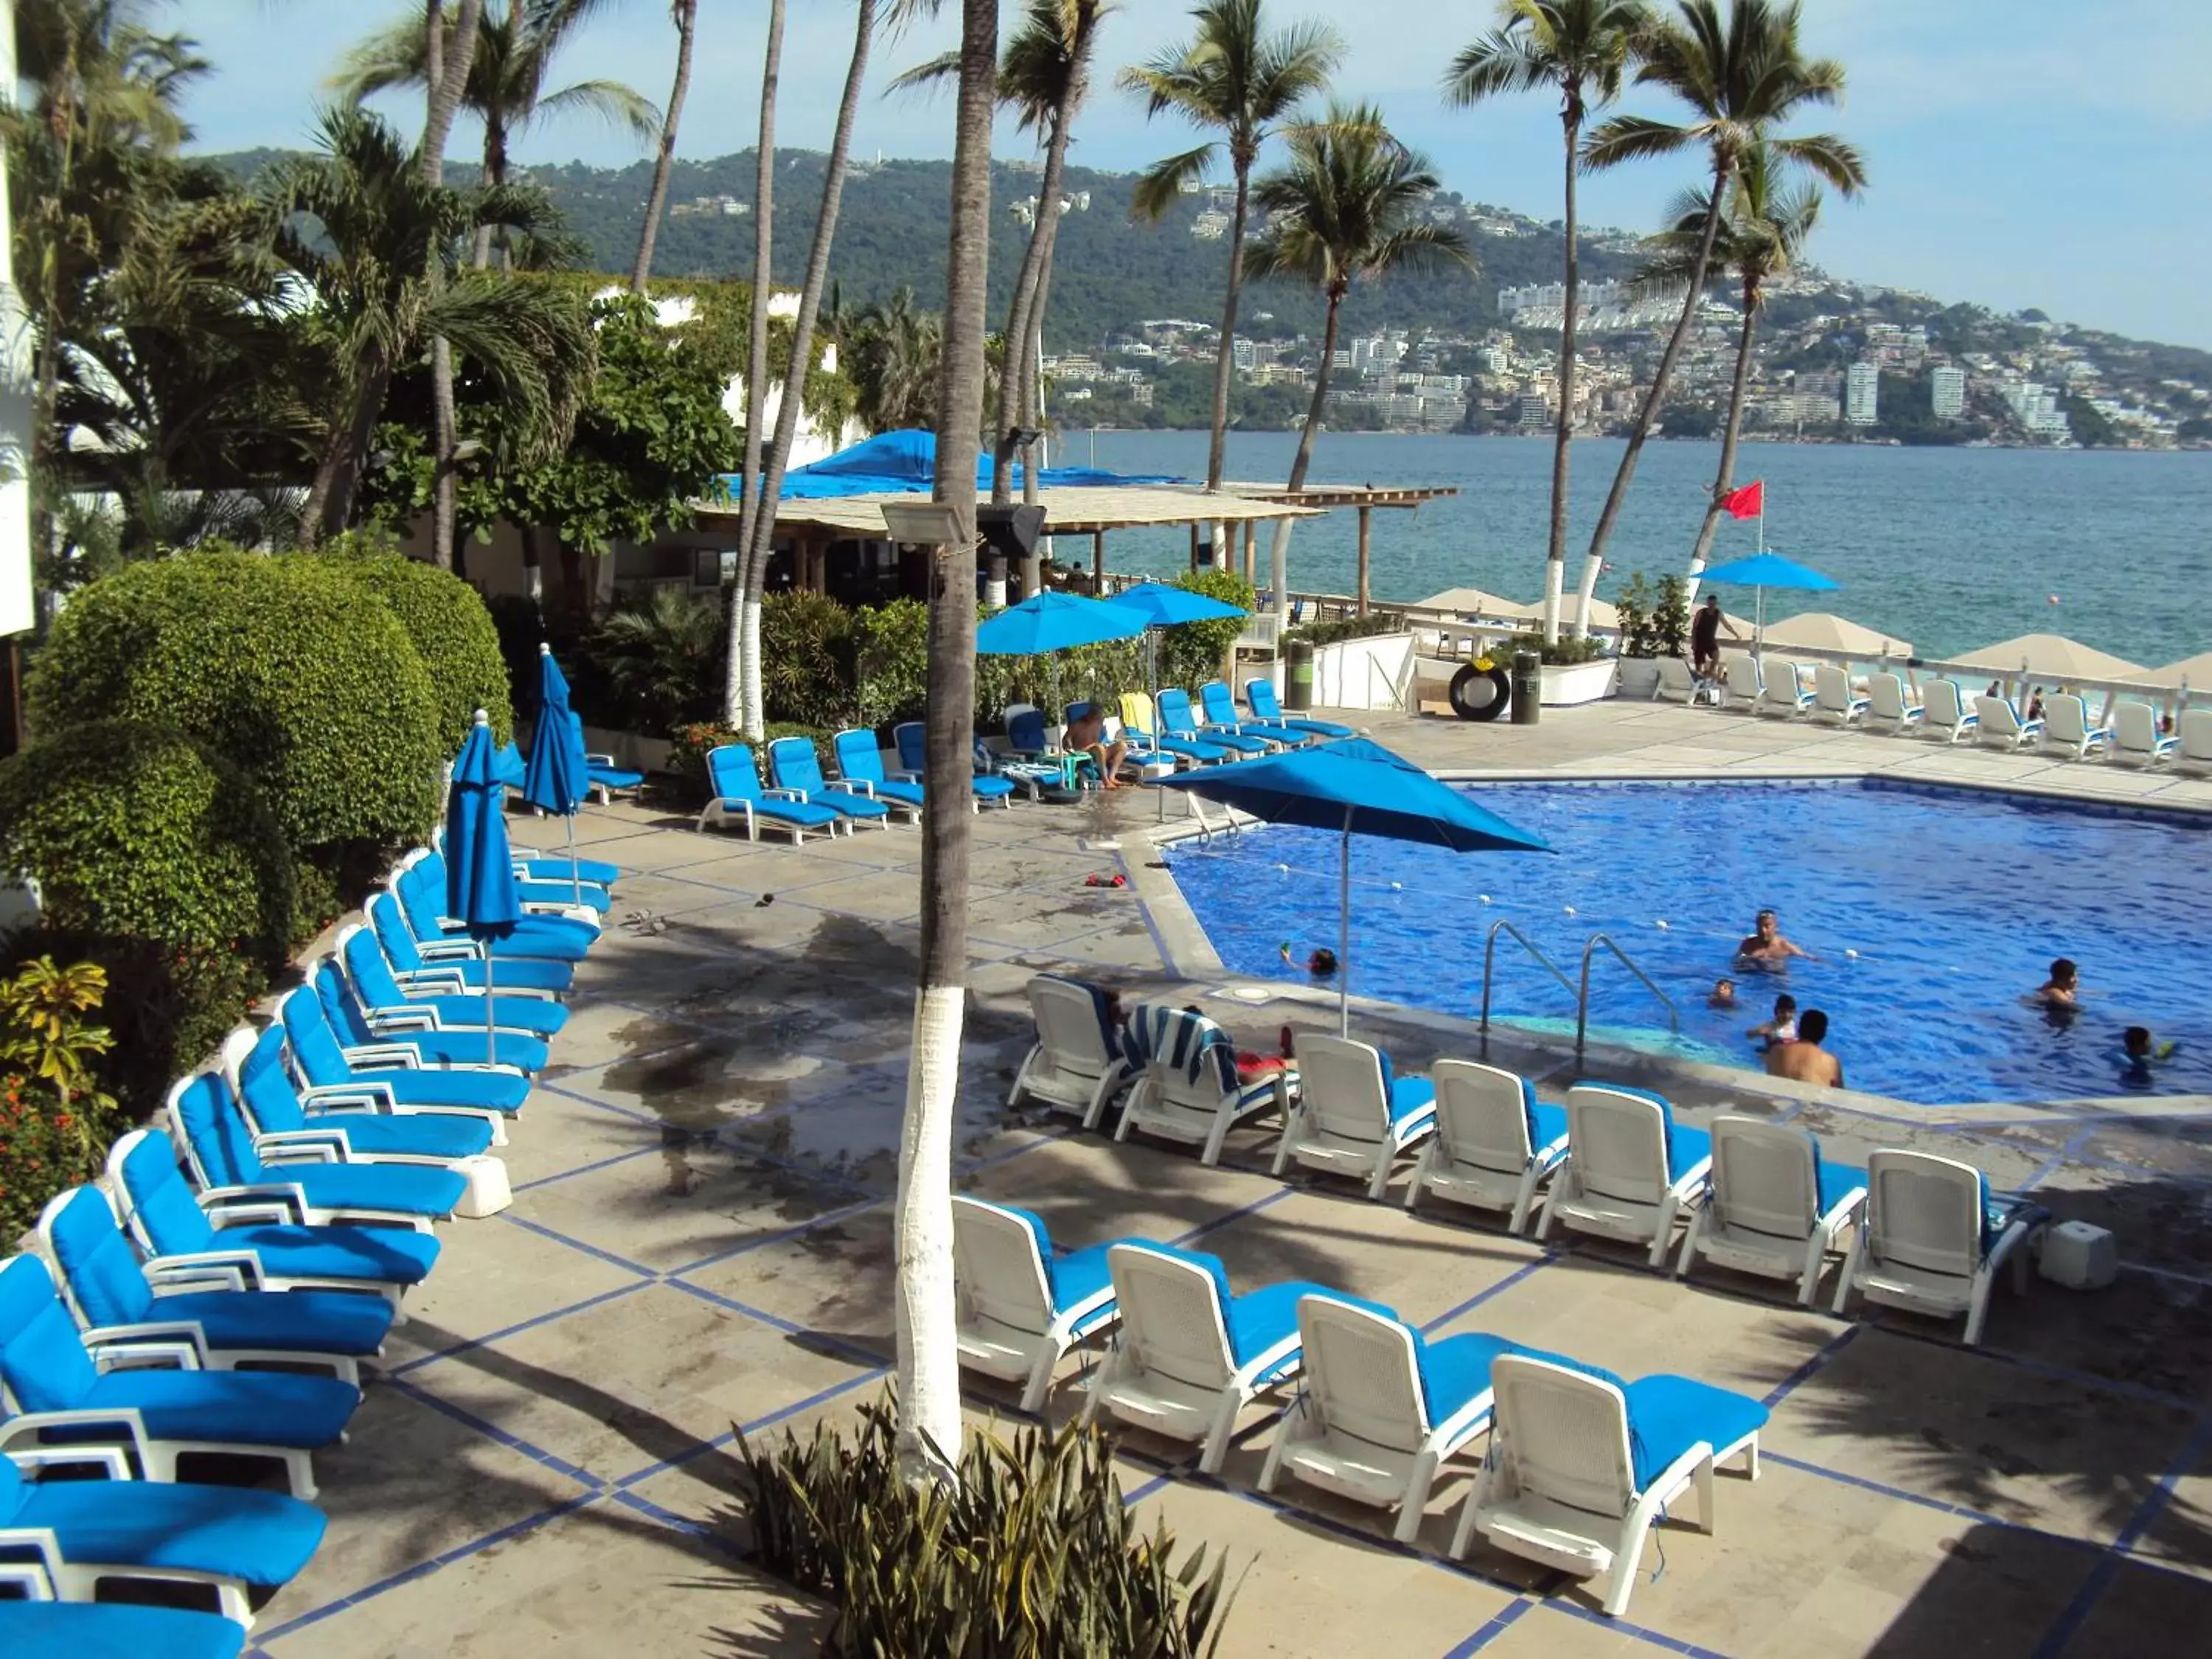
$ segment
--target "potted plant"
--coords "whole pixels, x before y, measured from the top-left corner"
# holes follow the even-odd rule
[[[1540,702],[1545,706],[1572,706],[1599,701],[1612,694],[1619,663],[1606,649],[1604,641],[1594,637],[1565,637],[1547,645],[1538,632],[1513,635],[1496,654],[1507,658],[1522,652],[1536,653],[1542,661]]]
[[[1658,679],[1654,611],[1659,599],[1640,570],[1632,574],[1616,602],[1620,635],[1620,666],[1619,695],[1624,698],[1648,699],[1656,694]]]

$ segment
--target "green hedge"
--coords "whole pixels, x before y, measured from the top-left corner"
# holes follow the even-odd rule
[[[1316,646],[1404,631],[1403,617],[1394,612],[1373,612],[1364,617],[1352,617],[1301,624],[1285,630],[1283,638],[1286,641],[1301,641]]]
[[[402,625],[339,562],[217,550],[133,566],[85,587],[62,613],[31,681],[33,730],[42,733],[106,717],[173,725],[237,766],[256,781],[295,853],[334,877],[358,870],[404,842],[426,836],[439,813],[438,768],[445,757],[429,672]]]
[[[292,867],[283,836],[262,795],[241,772],[175,729],[119,721],[90,721],[46,737],[0,767],[0,865],[38,878],[46,915],[41,927],[8,941],[11,959],[44,956],[99,963],[109,974],[106,1018],[117,1042],[99,1068],[108,1086],[138,1115],[151,1109],[173,1075],[197,1064],[283,966],[295,924]]]
[[[1187,623],[1163,629],[1160,653],[1160,684],[1194,690],[1200,684],[1222,677],[1224,659],[1245,627],[1244,618],[1231,618],[1216,621]],[[1173,585],[1228,603],[1248,613],[1256,607],[1256,592],[1253,584],[1231,571],[1208,569],[1184,574]]]
[[[495,740],[504,745],[514,735],[513,708],[501,636],[483,601],[465,580],[367,536],[350,534],[325,544],[320,553],[362,582],[399,621],[428,669],[441,743],[447,753],[457,753],[479,708],[487,711]]]
[[[766,720],[807,726],[836,728],[854,720],[857,709],[855,659],[860,635],[857,613],[836,601],[820,595],[793,592],[764,596],[760,623],[763,706]]]

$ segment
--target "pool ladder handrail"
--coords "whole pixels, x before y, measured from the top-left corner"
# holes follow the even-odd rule
[[[1666,1009],[1673,1034],[1679,1036],[1681,1028],[1679,1012],[1674,1000],[1605,933],[1591,934],[1583,952],[1580,972],[1580,990],[1577,999],[1577,1015],[1576,1051],[1578,1060],[1585,1051],[1592,959],[1599,945],[1606,948],[1644,984]]]
[[[1481,1014],[1480,1024],[1481,1051],[1487,1057],[1491,1021],[1491,1006],[1495,946],[1499,933],[1505,933],[1554,978],[1571,997],[1576,989],[1557,966],[1522,931],[1508,920],[1501,918],[1493,924],[1486,934],[1482,980]]]

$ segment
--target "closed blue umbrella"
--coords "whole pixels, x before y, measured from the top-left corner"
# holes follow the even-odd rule
[[[539,705],[522,786],[523,799],[529,804],[566,820],[574,889],[580,903],[580,869],[575,847],[574,818],[588,793],[588,767],[568,702],[568,686],[547,644],[541,642]]]
[[[505,787],[485,712],[480,709],[453,769],[444,830],[444,853],[447,878],[446,913],[463,923],[473,939],[488,942],[512,933],[522,914],[504,816]],[[488,1059],[495,1063],[497,1012],[493,984],[494,952],[483,951]]]
[[[1755,645],[1763,646],[1765,592],[1768,587],[1810,591],[1837,590],[1840,585],[1827,575],[1776,554],[1762,553],[1705,569],[1698,579],[1703,581],[1753,586],[1757,592]]]
[[[1348,1034],[1350,876],[1350,838],[1354,832],[1398,840],[1440,845],[1455,851],[1550,851],[1543,839],[1520,830],[1388,749],[1368,739],[1354,737],[1164,779],[1165,787],[1184,789],[1267,822],[1337,830],[1341,836],[1339,969],[1340,1034]]]

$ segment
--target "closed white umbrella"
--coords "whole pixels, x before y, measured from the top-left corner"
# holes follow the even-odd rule
[[[2143,685],[2167,689],[2179,689],[2185,682],[2192,688],[2212,689],[2212,652],[2207,652],[2128,677]]]
[[[2022,672],[2060,680],[2126,678],[2142,673],[2142,666],[2058,635],[2031,634],[1985,647],[1954,659],[1961,665],[2009,673]]]
[[[1771,624],[1765,632],[1767,644],[1840,652],[1867,658],[1909,657],[1912,652],[1911,642],[1898,640],[1832,612],[1808,612]]]

